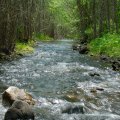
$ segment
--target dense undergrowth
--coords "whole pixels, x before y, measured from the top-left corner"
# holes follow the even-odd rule
[[[116,34],[105,34],[104,36],[100,38],[96,38],[96,39],[91,41],[88,46],[89,46],[90,52],[90,54],[95,55],[93,56],[106,55],[110,57],[120,58],[120,35]]]

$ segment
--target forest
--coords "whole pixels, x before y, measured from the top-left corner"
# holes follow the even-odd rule
[[[60,0],[62,1],[54,0],[21,0],[23,1],[17,0],[1,0],[0,3],[0,54],[10,55],[14,52],[16,48],[21,49],[22,47],[20,42],[27,43],[32,40],[34,40],[36,36],[40,39],[47,39],[54,38],[52,39],[68,38],[76,40],[80,43],[88,43],[91,54],[95,55],[100,54],[106,54],[112,57],[119,57],[120,45],[119,35],[120,29],[120,4],[120,0]],[[33,48],[27,48],[31,50]]]
[[[0,120],[29,120],[27,119],[36,120],[120,120],[120,0],[0,0]]]

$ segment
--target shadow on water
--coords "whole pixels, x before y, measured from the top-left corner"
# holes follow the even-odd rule
[[[13,86],[18,86],[19,88],[23,88],[31,92],[32,95],[37,99],[37,103],[34,109],[36,116],[36,120],[119,120],[120,118],[120,74],[111,70],[111,68],[105,63],[99,61],[99,60],[90,57],[86,55],[81,55],[77,52],[72,50],[72,40],[63,40],[50,43],[39,43],[34,53],[25,57],[21,59],[8,62],[0,64],[0,93],[7,87],[4,85]],[[4,117],[5,109],[1,106],[0,110],[1,112],[0,117]]]

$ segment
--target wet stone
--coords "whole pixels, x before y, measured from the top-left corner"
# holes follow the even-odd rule
[[[69,94],[63,97],[63,98],[68,101],[71,102],[76,102],[80,101],[78,95],[74,95],[73,93],[73,95]]]
[[[100,76],[100,74],[98,73],[89,73],[89,74],[91,77]]]

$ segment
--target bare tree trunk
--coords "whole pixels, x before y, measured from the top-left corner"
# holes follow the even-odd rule
[[[104,8],[104,0],[101,0],[99,3],[99,36],[101,36],[103,31],[103,26],[104,16],[103,18],[104,14],[103,10]]]
[[[93,12],[93,19],[92,17],[93,21],[93,28],[94,34],[94,38],[96,38],[97,34],[96,23],[97,25],[96,20],[96,0],[93,0],[93,9],[92,14]]]
[[[117,0],[114,0],[113,2],[114,12],[114,16],[115,28],[117,34],[119,31],[118,25],[118,21],[117,10]]]
[[[107,12],[107,22],[108,32],[110,32],[111,25],[110,24],[110,0],[106,0]]]

